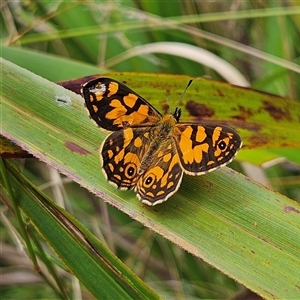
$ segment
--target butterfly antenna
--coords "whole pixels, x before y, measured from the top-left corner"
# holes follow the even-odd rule
[[[182,99],[190,85],[192,84],[193,80],[194,79],[190,79],[185,88],[178,101],[178,105],[179,105]]]

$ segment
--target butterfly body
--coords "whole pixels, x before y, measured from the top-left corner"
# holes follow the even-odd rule
[[[108,78],[99,78],[86,83],[83,87],[82,92],[91,118],[101,127],[113,131],[104,141],[100,149],[100,157],[104,174],[109,182],[121,189],[135,189],[138,197],[144,204],[155,205],[165,201],[178,190],[184,172],[191,175],[199,175],[207,173],[227,164],[231,161],[242,144],[240,137],[231,127],[220,125],[205,125],[194,123],[183,123],[179,122],[181,110],[176,108],[173,114],[162,115],[144,99],[123,84]]]
[[[157,125],[149,128],[147,130],[149,133],[149,147],[146,152],[142,160],[139,172],[141,174],[157,161],[157,158],[166,153],[165,149],[169,149],[168,148],[172,142],[174,132],[174,128],[176,121],[173,115],[169,114],[162,118]]]

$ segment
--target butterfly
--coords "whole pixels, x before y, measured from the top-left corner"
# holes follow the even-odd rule
[[[112,132],[104,141],[100,149],[100,158],[104,174],[108,182],[120,189],[125,190],[134,189],[139,199],[144,203],[152,206],[164,202],[178,190],[184,173],[191,175],[201,175],[213,171],[230,163],[242,145],[242,141],[238,133],[230,127],[218,124],[183,123],[179,122],[182,110],[177,107],[173,113],[163,115],[159,112],[147,101],[124,84],[109,78],[100,77],[83,84],[81,91],[84,98],[86,107],[91,118],[101,127]]]

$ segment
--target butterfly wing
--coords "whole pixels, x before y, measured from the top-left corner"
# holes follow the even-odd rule
[[[161,117],[161,114],[150,104],[148,102],[125,85],[119,82],[109,78],[102,78],[102,77],[90,81],[84,84],[81,91],[85,101],[86,108],[88,109],[90,117],[101,127],[108,130],[113,131],[132,126],[146,126],[155,124]]]
[[[137,181],[139,177],[139,170],[141,165],[141,161],[145,154],[149,146],[149,137],[147,128],[142,127],[140,128],[126,128],[116,131],[109,135],[103,143],[100,149],[100,157],[104,174],[109,182],[118,188],[126,190],[131,189],[136,186]]]
[[[183,170],[182,169],[174,140],[170,139],[161,143],[161,147],[154,156],[153,162],[152,160],[147,169],[142,173],[137,182],[135,190],[139,199],[144,203],[152,206],[164,202],[177,191],[180,186],[183,174]]]
[[[242,147],[242,141],[238,133],[230,127],[222,125],[215,125],[211,124],[207,125],[177,123],[175,127],[174,132],[174,137],[182,166],[185,173],[192,175],[201,175],[213,171],[218,168],[226,165],[232,161],[237,152]]]

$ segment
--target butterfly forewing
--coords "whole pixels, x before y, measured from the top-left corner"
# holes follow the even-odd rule
[[[231,162],[237,152],[242,147],[242,142],[240,136],[230,127],[222,125],[215,125],[211,124],[207,125],[177,123],[175,127],[174,132],[174,137],[182,166],[185,173],[192,175],[201,175],[210,172]]]
[[[125,85],[109,78],[97,78],[99,79],[92,80],[82,86],[82,93],[85,100],[85,104],[91,118],[101,127],[108,130],[113,131],[132,126],[143,126],[152,125],[161,118],[161,114],[152,106],[148,102]]]

